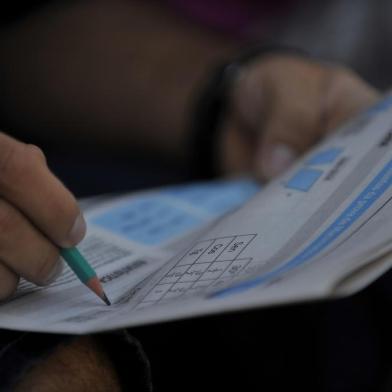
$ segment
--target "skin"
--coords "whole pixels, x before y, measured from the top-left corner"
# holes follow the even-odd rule
[[[266,56],[243,69],[233,88],[232,105],[221,134],[221,153],[220,157],[222,172],[251,172],[257,177],[263,180],[268,180],[280,174],[289,167],[291,163],[329,132],[357,113],[379,100],[380,94],[353,72],[343,67],[320,62],[302,57],[282,54]]]
[[[116,150],[138,148],[173,159],[179,164],[186,164],[189,151],[186,121],[189,117],[193,99],[208,70],[218,62],[226,59],[238,48],[238,43],[189,23],[172,14],[158,3],[116,1],[67,2],[52,5],[0,31],[0,92],[1,115],[7,128],[28,131],[33,135],[57,142]],[[222,174],[250,172],[259,178],[268,180],[281,172],[312,145],[346,119],[376,101],[379,94],[356,75],[344,68],[292,55],[277,54],[263,57],[244,68],[232,87],[231,107],[220,132],[218,159]],[[48,284],[61,269],[58,248],[76,245],[85,235],[85,224],[74,197],[48,169],[43,152],[38,147],[23,143],[0,133],[0,299],[5,299],[14,292],[21,276],[35,284]],[[72,361],[79,358],[92,364],[79,373],[79,383],[71,388],[81,392],[90,381],[101,377],[103,367],[108,371],[107,381],[115,392],[117,383],[115,373],[92,339],[80,338],[65,347],[60,347],[42,364],[28,373],[18,390],[62,391],[70,390],[63,381],[73,374]],[[106,138],[110,129],[110,144]],[[98,358],[96,362],[85,359]]]
[[[0,298],[5,299],[15,291],[20,276],[38,285],[44,285],[54,278],[53,274],[59,270],[59,247],[69,247],[79,243],[85,233],[86,225],[74,197],[50,171],[47,167],[44,154],[38,147],[20,142],[4,134],[0,134],[0,288]]]

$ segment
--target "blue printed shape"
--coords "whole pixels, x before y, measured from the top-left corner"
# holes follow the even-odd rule
[[[389,109],[392,105],[392,95],[388,95],[388,96],[369,108],[367,111],[368,114],[374,114],[385,111],[385,110]]]
[[[211,216],[218,216],[227,212],[236,207],[240,206],[261,189],[260,185],[254,181],[245,179],[230,181],[208,182],[183,186],[171,187],[161,192],[162,193],[187,203],[194,207],[199,209]]]
[[[140,199],[134,199],[116,206],[98,216],[94,217],[91,222],[104,229],[133,241],[152,246],[159,245],[187,232],[228,211],[244,203],[261,188],[257,183],[248,179],[225,181],[216,181],[169,187],[154,195]]]
[[[306,164],[311,165],[323,165],[332,163],[339,156],[343,150],[343,148],[329,148],[331,149],[324,150],[317,153],[313,155],[310,159],[306,161]]]
[[[286,184],[286,188],[297,190],[305,192],[309,191],[316,181],[320,178],[324,171],[313,169],[305,168],[298,171]]]
[[[180,235],[196,227],[204,222],[199,218],[156,197],[149,197],[151,198],[140,200],[134,200],[116,207],[92,219],[93,223],[107,230],[133,241],[139,242],[148,245],[157,245],[169,240],[173,237]]]

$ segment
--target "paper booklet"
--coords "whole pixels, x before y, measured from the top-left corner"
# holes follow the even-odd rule
[[[48,287],[39,287],[22,280],[14,297],[0,305],[0,327],[21,330],[70,333],[88,333],[210,314],[349,295],[365,287],[390,268],[392,263],[392,98],[389,96],[338,130],[310,151],[286,173],[262,188],[250,179],[226,180],[161,188],[147,192],[93,199],[83,203],[88,224],[88,235],[78,247],[97,272],[112,305],[107,307],[81,283],[67,266],[60,278]]]

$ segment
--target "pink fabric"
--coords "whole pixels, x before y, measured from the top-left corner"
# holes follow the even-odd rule
[[[293,0],[233,0],[167,0],[165,1],[174,8],[196,21],[213,28],[229,33],[237,35],[243,35],[249,27],[256,23],[262,24],[267,22],[269,16],[278,12],[285,13],[293,1]]]

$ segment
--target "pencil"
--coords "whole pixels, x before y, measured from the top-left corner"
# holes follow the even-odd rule
[[[61,249],[60,252],[61,255],[83,284],[84,284],[106,303],[107,305],[111,305],[111,304],[103,289],[101,284],[94,270],[88,263],[76,247],[72,247],[74,248]]]

